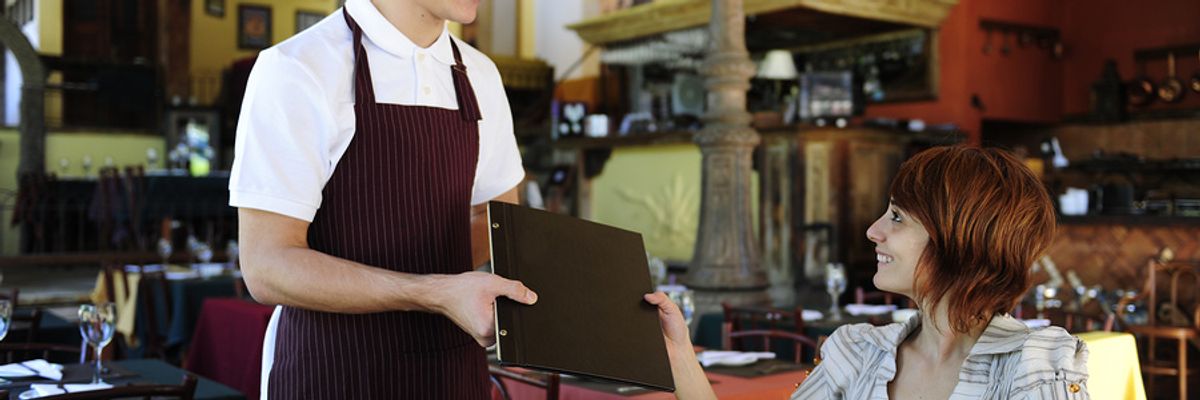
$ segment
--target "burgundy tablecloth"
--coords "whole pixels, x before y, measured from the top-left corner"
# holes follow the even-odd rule
[[[710,372],[705,372],[718,398],[725,400],[757,400],[788,399],[790,395],[807,376],[807,370],[797,370],[752,378],[746,378]],[[675,399],[674,394],[665,392],[640,392],[628,396],[595,390],[573,383],[569,380],[563,380],[560,386],[559,400],[662,400]],[[512,400],[540,400],[546,398],[545,390],[502,377]],[[493,399],[502,399],[498,392],[493,390]]]
[[[274,307],[235,298],[211,298],[204,301],[193,335],[184,369],[229,386],[244,393],[247,399],[259,399],[259,388],[263,338]]]

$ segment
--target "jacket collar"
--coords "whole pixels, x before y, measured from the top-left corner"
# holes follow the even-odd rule
[[[969,356],[999,354],[1007,353],[1021,349],[1031,330],[1024,323],[1006,314],[996,314],[992,319],[978,340],[969,352]],[[899,345],[921,324],[921,313],[916,313],[906,321],[868,330],[864,338],[869,343],[883,351],[895,354]]]

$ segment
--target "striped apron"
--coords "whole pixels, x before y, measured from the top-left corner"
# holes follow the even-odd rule
[[[356,131],[349,146],[323,190],[323,201],[308,231],[309,246],[314,250],[371,266],[415,274],[457,274],[472,270],[469,210],[478,153],[478,120],[482,118],[457,45],[451,40],[456,65],[451,67],[459,110],[377,103],[361,30],[350,14],[343,12],[353,34]],[[271,399],[481,399],[490,397],[484,351],[474,340],[443,315],[419,312],[389,312],[353,315],[312,311],[284,306],[277,310],[276,333],[272,359],[264,359],[264,368],[269,369],[266,396]]]

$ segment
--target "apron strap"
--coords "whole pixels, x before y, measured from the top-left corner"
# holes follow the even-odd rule
[[[362,32],[361,28],[353,19],[345,8],[343,8],[343,14],[347,23],[353,34],[354,56],[355,61],[353,90],[355,98],[355,105],[376,104],[375,95],[367,55],[365,48],[362,44]]]
[[[452,67],[452,73],[460,114],[465,121],[477,121],[481,119],[481,114],[476,97],[471,84],[468,78],[466,66],[463,64],[461,54],[453,36],[449,37],[453,51],[455,63]]]

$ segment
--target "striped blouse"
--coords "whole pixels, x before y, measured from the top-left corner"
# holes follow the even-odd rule
[[[1087,399],[1087,347],[1082,341],[1056,326],[1033,330],[1008,315],[996,315],[968,354],[950,399]],[[837,329],[821,348],[822,362],[792,395],[790,399],[888,399],[888,383],[896,376],[896,349],[921,323],[919,313],[906,322],[877,327],[866,324],[847,325]]]

